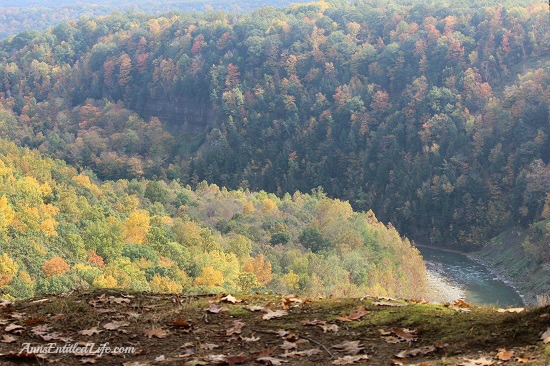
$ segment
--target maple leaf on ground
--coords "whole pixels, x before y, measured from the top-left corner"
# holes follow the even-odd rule
[[[286,358],[303,357],[308,357],[320,354],[322,352],[320,349],[316,348],[314,349],[305,350],[301,351],[285,352],[285,353],[280,356]]]
[[[365,349],[364,348],[360,343],[360,341],[348,341],[332,346],[332,348],[338,349],[349,354],[354,355],[358,354],[360,352]]]
[[[403,359],[403,358],[414,357],[415,357],[421,354],[423,355],[427,355],[428,354],[444,348],[448,347],[448,344],[447,344],[440,343],[435,345],[425,346],[420,348],[405,350],[401,351],[395,355],[395,357]]]
[[[339,326],[335,324],[326,324],[324,325],[319,325],[323,330],[324,333],[328,332],[328,331],[337,333],[339,329]]]
[[[203,343],[200,345],[200,349],[203,349],[212,350],[216,348],[219,348],[219,346],[215,344],[211,343]]]
[[[393,336],[382,336],[382,338],[386,343],[395,344],[400,343],[405,341],[397,337]]]
[[[265,357],[257,358],[256,361],[269,365],[273,365],[275,366],[280,365],[284,363],[288,363],[288,361],[286,360],[276,358],[267,356]]]
[[[12,323],[5,327],[5,331],[7,332],[11,332],[18,329],[23,329],[24,327],[20,325],[14,324]]]
[[[406,328],[393,328],[392,331],[395,335],[409,342],[417,341],[418,339],[416,335],[416,331],[414,330],[410,330]]]
[[[154,329],[149,329],[144,331],[144,333],[148,338],[152,338],[155,337],[160,339],[168,337],[170,333],[160,328],[152,328]]]
[[[116,330],[121,327],[125,327],[129,325],[129,323],[128,322],[120,321],[113,321],[103,325],[103,329],[104,328],[108,330]]]
[[[541,340],[542,340],[544,344],[546,344],[550,343],[550,327],[548,327],[546,331],[541,335]]]
[[[354,364],[358,362],[368,360],[368,356],[366,355],[361,355],[349,356],[349,355],[337,359],[332,362],[333,365],[347,365]]]
[[[480,359],[466,359],[465,357],[464,362],[458,365],[460,366],[489,366],[494,365],[494,361],[488,358],[482,357],[478,358]]]
[[[177,317],[179,318],[175,321],[170,321],[170,325],[174,327],[186,328],[190,328],[194,326],[194,324],[189,322],[187,322],[180,316]]]
[[[358,320],[369,313],[363,306],[359,306],[358,308],[352,311],[349,315],[345,315],[338,318],[338,320],[346,322],[350,322],[353,321]]]
[[[130,299],[121,297],[116,298],[112,296],[111,295],[107,301],[107,302],[111,304],[117,304],[130,303],[131,301]]]
[[[321,321],[316,319],[314,320],[304,320],[300,321],[301,324],[307,326],[325,325],[326,323],[326,321]]]
[[[256,342],[260,340],[260,337],[257,337],[253,335],[254,336],[248,337],[241,337],[241,341],[242,340],[246,342]]]
[[[85,330],[78,331],[79,334],[83,335],[90,336],[101,333],[102,332],[100,329],[99,331],[97,327],[92,327],[92,328]]]
[[[205,310],[210,313],[217,314],[223,311],[225,311],[225,307],[216,305],[215,303],[210,303],[208,308]]]
[[[225,302],[232,303],[233,304],[242,302],[242,300],[240,300],[229,294],[226,296],[221,298],[220,300],[221,302]]]
[[[468,308],[472,306],[468,303],[467,303],[461,299],[456,299],[458,300],[455,300],[453,304],[456,306],[462,307],[466,307]]]
[[[511,360],[514,355],[514,351],[510,350],[502,349],[501,348],[497,354],[497,358],[502,361],[507,361]]]
[[[281,346],[280,347],[281,349],[286,350],[296,349],[299,346],[296,343],[285,340]]]
[[[252,306],[243,306],[243,308],[253,312],[258,311],[264,311],[265,309],[265,307],[263,306],[254,305]]]
[[[284,296],[282,300],[282,307],[285,308],[291,307],[293,303],[297,305],[294,306],[297,306],[305,302],[296,295],[294,294],[290,294],[285,296]]]
[[[42,323],[46,321],[46,319],[42,317],[40,318],[33,318],[24,320],[24,323],[30,324],[37,323]]]
[[[229,336],[233,335],[234,334],[240,334],[245,323],[235,320],[233,323],[233,328],[226,330],[226,335]]]
[[[82,364],[94,364],[98,361],[96,359],[91,357],[86,357],[88,358],[81,358],[80,361]]]
[[[17,338],[12,336],[8,334],[3,334],[1,342],[4,343],[13,343],[17,341]]]
[[[265,349],[263,349],[256,355],[256,359],[266,357],[272,355],[277,349],[277,347],[269,347]]]
[[[277,310],[273,311],[269,309],[267,309],[266,314],[264,314],[261,319],[268,320],[288,315],[288,312],[285,310]]]

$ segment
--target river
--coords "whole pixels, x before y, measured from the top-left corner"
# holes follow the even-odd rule
[[[451,301],[459,295],[467,302],[478,305],[493,305],[501,307],[519,307],[524,305],[520,296],[512,287],[501,280],[484,266],[463,254],[424,247],[418,247],[426,263],[429,274],[430,284],[439,294],[434,300],[441,301]]]

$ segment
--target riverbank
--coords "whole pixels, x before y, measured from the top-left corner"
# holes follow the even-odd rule
[[[519,307],[524,305],[524,301],[515,288],[498,278],[496,274],[481,262],[464,253],[423,246],[418,248],[424,258],[428,271],[429,291],[433,301],[440,301],[451,302],[459,298],[476,305],[486,305],[504,307]]]
[[[516,228],[507,231],[496,237],[489,242],[479,251],[469,254],[470,257],[486,266],[505,282],[515,289],[527,305],[544,305],[537,297],[542,299],[550,297],[550,263],[544,263],[525,252],[526,242],[529,242],[529,230],[521,230]]]
[[[464,290],[456,284],[454,284],[443,276],[435,271],[429,269],[427,274],[428,282],[428,292],[429,294],[426,300],[432,302],[438,303],[443,302],[452,302],[455,300],[463,298],[465,294]]]

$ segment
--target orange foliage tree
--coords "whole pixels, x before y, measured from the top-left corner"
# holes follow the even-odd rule
[[[243,270],[252,273],[256,276],[257,280],[260,285],[265,285],[269,283],[272,279],[272,266],[270,262],[266,260],[264,255],[260,253],[256,258],[252,258],[243,266]]]
[[[47,277],[51,277],[55,275],[61,275],[69,271],[70,267],[68,263],[64,259],[60,257],[54,257],[49,260],[46,260],[42,268]]]

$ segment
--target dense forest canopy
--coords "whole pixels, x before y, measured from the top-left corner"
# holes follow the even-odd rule
[[[354,212],[349,203],[327,198],[321,190],[306,194],[297,193],[280,198],[265,192],[232,191],[202,182],[194,190],[175,181],[167,182],[140,180],[107,181],[100,185],[64,162],[43,157],[37,152],[17,147],[12,143],[0,138],[0,283],[4,297],[22,297],[70,290],[74,288],[115,287],[143,291],[182,293],[243,292],[266,290],[288,293],[295,292],[313,295],[361,296],[367,294],[421,298],[425,294],[426,270],[420,254],[391,227],[380,223],[372,212]]]
[[[384,222],[391,221],[400,231],[419,241],[474,249],[512,225],[526,226],[543,218],[550,204],[550,168],[548,68],[549,20],[546,6],[539,3],[519,7],[516,2],[486,7],[464,3],[415,3],[411,5],[359,1],[334,4],[323,2],[294,5],[281,9],[267,7],[243,15],[212,12],[197,14],[179,13],[157,16],[118,13],[102,18],[85,18],[53,27],[42,33],[28,31],[0,43],[1,134],[17,142],[93,170],[102,179],[138,178],[175,179],[194,185],[204,180],[234,189],[240,187],[277,193],[308,191],[320,185],[331,196],[350,200],[355,209],[373,209]],[[542,242],[540,250],[549,251]]]
[[[151,0],[88,0],[84,1],[80,0],[3,0],[0,4],[0,39],[29,30],[37,30],[41,31],[51,26],[55,26],[62,22],[78,19],[83,16],[91,17],[106,16],[116,11],[155,14],[178,10],[183,11],[201,11],[224,10],[236,12],[246,12],[266,5],[277,6],[284,6],[301,1],[279,0],[237,0],[171,0],[167,1]]]

